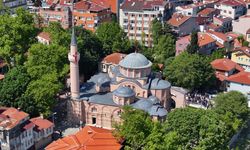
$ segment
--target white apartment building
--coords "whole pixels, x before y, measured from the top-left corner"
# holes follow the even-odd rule
[[[169,5],[169,3],[163,0],[125,0],[122,4],[120,8],[120,16],[119,21],[120,25],[124,30],[128,37],[132,40],[136,40],[141,42],[147,46],[151,47],[153,43],[152,39],[151,28],[151,22],[155,19],[162,20],[160,21],[165,21],[168,16],[169,18],[171,14],[171,10]]]
[[[233,19],[238,19],[238,18],[246,13],[246,6],[242,1],[238,0],[223,0],[219,2],[213,7],[220,10],[220,14],[223,16],[232,18]]]
[[[47,144],[52,141],[52,136],[54,124],[51,122],[45,119],[39,118],[34,118],[30,119],[29,114],[26,113],[17,109],[13,108],[0,107],[0,149],[3,150],[27,150],[33,148],[31,147],[35,147],[35,149],[39,149],[46,145]],[[37,136],[37,133],[43,137]]]

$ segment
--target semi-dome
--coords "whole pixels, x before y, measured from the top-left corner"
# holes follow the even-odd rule
[[[149,95],[148,100],[152,101],[153,104],[160,104],[160,100],[156,97],[154,96],[150,96]]]
[[[119,62],[119,64],[121,67],[133,69],[147,68],[151,66],[152,64],[152,62],[148,60],[145,56],[139,53],[132,53],[128,55],[125,58]]]
[[[163,117],[167,115],[167,110],[160,105],[153,105],[149,111],[150,116],[156,116]]]
[[[133,104],[132,106],[137,109],[142,109],[140,110],[148,111],[148,108],[149,110],[152,106],[154,104],[150,101],[145,99],[140,99],[140,100]]]
[[[135,92],[131,89],[132,88],[126,87],[121,86],[117,88],[113,93],[115,95],[121,97],[130,97],[135,96]]]
[[[147,84],[143,87],[147,89],[148,89],[148,86],[150,86],[150,89],[158,90],[162,89],[166,89],[170,88],[171,85],[168,81],[157,78],[154,79],[150,81],[151,82]]]

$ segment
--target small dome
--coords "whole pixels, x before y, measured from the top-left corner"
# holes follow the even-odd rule
[[[131,89],[132,88],[126,87],[121,86],[117,88],[113,93],[114,95],[122,97],[130,97],[135,96],[135,92]]]
[[[132,105],[134,108],[139,109],[146,111],[148,111],[148,108],[149,110],[152,106],[153,105],[152,102],[146,99],[142,99],[138,101]]]
[[[152,101],[153,104],[160,104],[160,100],[156,97],[155,96],[151,96],[147,99],[151,101]]]
[[[150,61],[143,55],[139,53],[132,53],[128,55],[122,60],[121,60],[119,64],[121,67],[134,69],[147,68],[151,66],[152,65],[151,61]]]
[[[168,112],[167,111],[167,110],[160,105],[154,105],[154,107],[153,105],[149,111],[150,116],[157,116],[162,117],[166,116]]]
[[[165,89],[170,88],[171,85],[168,81],[159,79],[160,78],[156,78],[151,81],[150,89],[156,89],[154,90],[161,89]],[[148,88],[149,84],[148,84],[144,86],[146,87],[144,88]]]

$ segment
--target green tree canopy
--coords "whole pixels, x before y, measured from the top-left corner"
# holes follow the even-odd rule
[[[233,91],[226,93],[222,93],[218,95],[218,96],[214,98],[215,105],[214,109],[218,114],[225,115],[226,113],[230,113],[232,116],[230,117],[236,118],[240,120],[242,124],[246,123],[246,122],[249,117],[249,110],[246,96],[239,92],[235,91]]]
[[[175,56],[175,39],[171,36],[173,35],[164,35],[159,37],[158,44],[154,46],[153,50],[154,54],[153,52],[153,57],[155,61],[156,62],[161,63],[163,64],[167,58]]]
[[[198,53],[199,48],[198,37],[198,32],[194,31],[193,31],[191,35],[191,39],[190,43],[187,47],[187,51],[189,54],[193,54]]]
[[[0,104],[8,107],[12,106],[13,107],[18,107],[18,103],[17,98],[21,97],[22,95],[25,91],[30,81],[30,77],[27,72],[25,68],[21,66],[17,66],[10,70],[6,75],[3,81],[0,82]]]
[[[165,66],[164,72],[164,76],[174,85],[179,86],[190,89],[191,90],[203,90],[212,86],[215,85],[216,77],[215,79],[214,71],[211,66],[208,58],[197,54],[189,54],[186,52],[184,52],[179,55],[167,66]]]
[[[103,45],[103,51],[105,55],[111,54],[112,52],[116,51],[126,53],[130,46],[130,43],[125,33],[121,28],[118,23],[114,22],[106,22],[108,23],[103,23],[97,28],[96,33],[97,37],[99,38]]]
[[[146,140],[145,140],[149,135],[150,134],[153,127],[152,121],[148,114],[141,110],[134,109],[130,107],[126,106],[128,107],[124,107],[123,111],[121,115],[121,120],[122,118],[123,122],[122,124],[117,124],[115,125],[116,131],[115,129],[116,136],[121,137],[126,139],[126,144],[125,149],[130,149],[137,150],[142,149],[145,144],[146,144]]]
[[[69,70],[68,60],[67,55],[69,50],[67,48],[53,44],[49,45],[45,45],[40,43],[32,45],[28,52],[28,59],[25,65],[27,68],[28,72],[33,79],[39,79],[44,75],[54,73],[56,73],[59,79],[63,79],[68,72]]]
[[[34,25],[33,17],[32,16],[29,12],[22,9],[17,9],[16,12],[16,17],[14,17],[7,13],[3,14],[0,18],[0,56],[8,63],[9,67],[12,61],[13,65],[22,64],[24,61],[24,55],[27,51],[31,44],[35,42],[36,41],[35,36],[37,35],[37,31]]]

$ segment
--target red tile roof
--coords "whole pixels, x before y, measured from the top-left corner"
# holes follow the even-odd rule
[[[204,9],[198,13],[198,15],[205,16],[207,16],[217,10],[218,9],[210,8],[206,8]]]
[[[245,4],[241,2],[242,1],[234,0],[223,0],[219,3],[221,4],[229,6],[239,6]]]
[[[217,59],[212,62],[211,63],[212,67],[217,70],[226,71],[232,71],[230,70],[235,69],[239,71],[244,71],[244,67],[243,69],[241,66],[234,62],[229,59],[225,58],[221,58],[223,59]]]
[[[168,24],[172,25],[173,26],[177,27],[181,25],[187,21],[187,20],[191,18],[191,16],[187,16],[181,15],[176,14],[175,16],[174,14],[170,20],[168,20]]]
[[[207,31],[208,33],[213,35],[223,40],[223,41],[227,41],[228,39],[227,40],[227,35],[221,32],[209,31]]]
[[[249,58],[250,56],[250,48],[246,47],[238,47],[234,49],[233,52],[239,51],[248,56]]]
[[[71,135],[55,141],[49,145],[44,149],[48,150],[119,150],[123,147],[122,146],[115,138],[112,134],[112,131],[106,129],[89,126],[85,126],[85,127],[74,135]]]
[[[164,6],[168,3],[166,1],[162,0],[149,0],[151,1],[147,0],[124,0],[124,1],[121,6],[120,9],[122,9],[128,11],[142,11],[146,9],[153,9],[155,5],[156,6]]]
[[[228,77],[227,81],[233,82],[237,83],[250,85],[250,72],[246,72],[242,71],[242,72],[236,74],[229,77]]]
[[[119,64],[119,63],[126,55],[127,54],[117,53],[113,53],[105,57],[102,61],[104,63]]]
[[[48,32],[42,32],[38,34],[38,37],[40,37],[49,41],[51,40],[50,35]]]
[[[77,10],[92,11],[96,12],[101,11],[105,9],[107,9],[110,7],[105,3],[100,3],[103,1],[98,2],[98,3],[91,1],[80,1],[76,3],[75,4],[74,9]]]
[[[47,119],[43,119],[39,117],[35,118],[30,119],[30,121],[36,125],[36,129],[41,130],[49,128],[53,126],[54,126],[54,124],[48,120]]]

